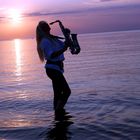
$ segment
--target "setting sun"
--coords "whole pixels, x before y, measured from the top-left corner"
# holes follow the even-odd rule
[[[22,18],[22,16],[21,11],[20,11],[16,9],[10,9],[8,12],[8,16],[12,23],[15,24],[20,23]]]

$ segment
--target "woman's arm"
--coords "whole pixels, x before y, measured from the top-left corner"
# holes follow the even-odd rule
[[[68,46],[68,44],[65,40],[64,45],[64,47],[60,50],[56,51],[51,54],[51,58],[54,58],[60,55],[67,50]]]

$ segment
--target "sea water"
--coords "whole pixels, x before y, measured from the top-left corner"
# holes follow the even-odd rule
[[[91,34],[84,34],[78,35],[79,42],[81,47],[81,53],[77,55],[72,55],[68,49],[65,55],[65,70],[64,74],[70,86],[72,93],[65,107],[65,112],[58,117],[56,117],[53,108],[53,95],[52,84],[50,80],[46,75],[44,65],[39,60],[36,50],[36,44],[35,39],[31,39],[23,40],[17,39],[9,41],[0,41],[0,140],[79,140],[140,140],[140,31],[122,31],[120,32],[101,33]]]

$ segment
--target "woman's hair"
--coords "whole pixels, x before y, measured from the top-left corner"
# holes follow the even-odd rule
[[[41,61],[42,62],[44,62],[45,58],[44,59],[44,54],[42,50],[39,46],[40,43],[43,38],[48,37],[46,38],[59,39],[63,39],[65,38],[61,37],[50,34],[50,29],[51,29],[47,22],[43,21],[40,21],[37,26],[36,29],[36,35],[37,49],[38,54]]]
[[[44,38],[45,37],[47,32],[50,32],[50,28],[48,24],[46,23],[48,22],[42,21],[41,20],[37,26],[36,31],[36,35],[37,49],[38,54],[41,61],[44,62],[44,54],[42,50],[39,46],[40,43],[43,37]]]

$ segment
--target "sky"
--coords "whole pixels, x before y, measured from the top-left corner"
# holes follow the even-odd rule
[[[60,19],[66,27],[70,28],[73,33],[79,33],[77,34],[85,33],[108,32],[114,31],[129,30],[135,30],[140,29],[140,0],[57,0],[59,1],[53,0],[27,0],[29,1],[21,0],[0,0],[0,40],[6,40],[20,38],[18,39],[29,38],[35,38],[35,30],[37,25],[40,20],[44,20],[48,22],[48,23]],[[51,25],[51,32],[54,34],[61,34],[60,28],[57,24]]]

